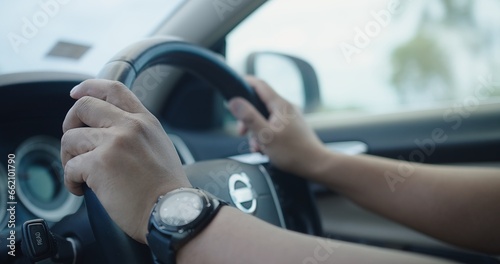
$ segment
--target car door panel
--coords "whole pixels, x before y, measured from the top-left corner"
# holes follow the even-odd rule
[[[462,166],[473,166],[500,167],[500,104],[491,104],[477,107],[469,116],[451,119],[446,117],[449,109],[392,115],[363,117],[356,120],[339,121],[330,128],[322,128],[318,130],[319,137],[327,144],[344,141],[358,141],[366,144],[366,154],[433,164],[450,164]],[[454,252],[458,254],[466,254],[457,248],[422,234],[362,208],[346,198],[336,193],[321,189],[317,194],[317,203],[325,235],[335,238],[396,248],[412,248],[419,247],[435,250],[441,254],[445,252]],[[433,134],[437,130],[442,131],[440,140],[433,139]]]

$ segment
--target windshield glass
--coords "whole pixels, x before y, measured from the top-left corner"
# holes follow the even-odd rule
[[[0,33],[0,74],[31,71],[62,71],[96,75],[103,65],[115,54],[128,45],[155,33],[159,26],[165,22],[186,0],[148,0],[144,1],[124,0],[108,0],[104,1],[92,0],[81,1],[69,0],[42,0],[38,1],[0,1],[0,16],[1,20]]]
[[[387,0],[356,0],[342,1],[320,0],[274,0],[269,2],[247,19],[228,36],[228,62],[241,72],[245,71],[248,56],[254,52],[272,52],[283,53],[298,57],[310,63],[317,72],[322,104],[310,114],[321,117],[335,113],[359,115],[369,113],[375,114],[407,111],[496,102],[500,100],[499,72],[500,68],[500,0],[433,0],[411,1]],[[299,105],[303,104],[304,93],[290,84],[293,72],[278,64],[271,64],[269,60],[262,75],[281,95]],[[274,67],[275,71],[268,69]]]

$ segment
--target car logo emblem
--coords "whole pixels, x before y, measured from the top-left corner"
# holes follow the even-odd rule
[[[257,207],[257,202],[256,198],[257,196],[254,190],[251,185],[249,177],[244,173],[234,174],[229,177],[229,192],[232,200],[237,208],[242,211],[248,214],[254,213]]]

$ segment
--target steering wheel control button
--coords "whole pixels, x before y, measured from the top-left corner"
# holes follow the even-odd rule
[[[232,174],[229,178],[229,192],[232,200],[236,207],[240,210],[248,214],[252,214],[256,211],[257,207],[257,195],[250,182],[250,178],[243,172],[238,174]]]
[[[28,221],[23,224],[22,232],[23,240],[22,242],[23,250],[28,257],[32,262],[36,262],[44,259],[51,258],[56,252],[56,246],[54,238],[50,232],[47,224],[44,220],[40,219]]]
[[[192,185],[207,191],[223,200],[228,201],[230,205],[244,212],[252,215],[266,221],[271,224],[281,227],[286,228],[285,220],[284,220],[280,201],[276,191],[279,186],[274,184],[273,180],[264,166],[243,163],[232,159],[220,159],[218,160],[203,161],[184,166],[185,171]],[[210,172],[207,178],[207,171]]]

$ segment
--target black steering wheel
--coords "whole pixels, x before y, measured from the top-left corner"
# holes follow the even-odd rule
[[[269,115],[266,107],[252,88],[229,67],[215,53],[189,43],[163,38],[152,38],[134,44],[121,52],[105,65],[98,78],[120,81],[128,87],[132,87],[133,83],[140,74],[151,66],[162,64],[179,67],[197,76],[205,81],[220,92],[226,100],[237,96],[245,98],[250,102],[268,119]],[[250,165],[231,160],[217,160],[196,163],[185,167],[186,172],[192,185],[206,190],[244,211],[278,226],[285,227],[282,209],[275,186],[267,170],[261,165]],[[95,195],[90,189],[86,187],[85,198],[89,220],[96,239],[104,252],[106,260],[110,263],[153,263],[149,249],[126,235],[112,220],[104,209]],[[303,196],[300,201],[310,201],[306,206],[313,216],[313,224],[309,227],[305,227],[306,232],[318,235],[322,232],[315,206],[309,206],[313,199],[308,190],[295,190],[293,195]],[[234,189],[237,181],[245,187],[254,194],[251,200],[240,201],[234,194]],[[214,179],[206,176],[207,172],[215,170],[227,172]],[[287,178],[288,183],[299,180]],[[305,186],[303,184],[294,182],[294,186]],[[292,205],[295,209],[301,205]]]

